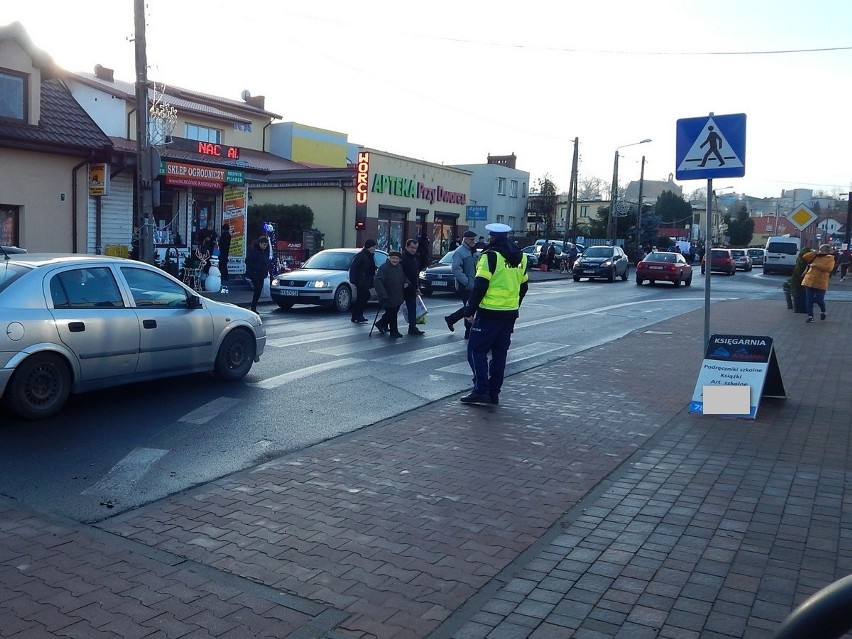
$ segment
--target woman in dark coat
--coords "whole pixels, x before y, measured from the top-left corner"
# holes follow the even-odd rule
[[[380,306],[385,309],[383,316],[375,323],[375,327],[383,334],[390,332],[390,337],[395,338],[403,337],[398,328],[398,315],[399,309],[404,300],[403,295],[405,277],[400,262],[402,255],[396,251],[391,251],[386,262],[378,268],[374,281],[376,291]]]
[[[262,292],[264,282],[269,272],[269,250],[268,252],[269,241],[266,236],[260,236],[256,242],[251,245],[247,251],[245,262],[246,268],[246,275],[251,282],[253,287],[253,292],[251,304],[251,310],[256,313],[258,301]]]
[[[372,239],[367,239],[364,244],[362,250],[357,253],[350,266],[349,273],[349,281],[356,289],[356,297],[352,304],[351,311],[351,322],[356,323],[365,323],[369,321],[363,315],[365,306],[369,300],[370,292],[376,270],[374,255],[376,248],[376,242]]]

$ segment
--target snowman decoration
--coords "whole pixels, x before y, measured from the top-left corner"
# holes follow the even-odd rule
[[[210,265],[208,273],[204,283],[205,292],[219,292],[221,288],[221,272],[218,266],[219,262],[219,252],[218,247],[213,250],[210,260]]]

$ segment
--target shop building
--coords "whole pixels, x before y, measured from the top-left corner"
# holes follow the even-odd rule
[[[306,167],[264,151],[270,123],[281,117],[264,109],[264,97],[253,97],[246,91],[241,102],[180,88],[159,85],[154,81],[148,95],[152,107],[148,133],[153,155],[154,199],[152,232],[156,259],[162,260],[167,251],[176,251],[180,259],[194,252],[201,242],[199,234],[211,224],[217,236],[225,223],[230,226],[232,238],[228,270],[233,273],[243,273],[246,244],[258,231],[246,228],[249,182],[265,180],[270,171]],[[70,73],[69,86],[76,99],[110,138],[129,170],[115,171],[115,164],[109,168],[109,189],[97,202],[89,224],[97,230],[87,247],[88,252],[130,255],[138,217],[127,213],[136,209],[134,192],[136,136],[134,111],[136,107],[135,84],[115,79],[111,69],[98,65],[93,73]]]
[[[89,166],[107,164],[113,160],[113,149],[109,139],[73,98],[65,83],[65,75],[45,53],[35,48],[19,23],[0,28],[0,169],[0,245],[20,245],[32,252],[84,252],[89,241],[87,218],[89,203],[88,184]]]

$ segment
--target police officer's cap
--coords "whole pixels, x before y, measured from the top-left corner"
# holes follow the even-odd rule
[[[506,224],[500,223],[492,223],[485,226],[486,230],[492,235],[505,235],[512,231],[512,227]]]

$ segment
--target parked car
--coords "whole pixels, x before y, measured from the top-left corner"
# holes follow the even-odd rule
[[[801,241],[799,237],[783,236],[774,236],[768,238],[765,246],[766,254],[763,269],[764,274],[777,273],[789,275],[793,272],[798,257],[798,253],[801,247]]]
[[[736,268],[745,271],[751,271],[753,267],[752,261],[747,252],[746,249],[730,249],[735,263]]]
[[[619,246],[593,246],[588,248],[577,258],[573,270],[573,281],[578,282],[581,278],[598,279],[606,279],[611,282],[620,276],[625,282],[628,278],[629,264],[627,256]]]
[[[678,288],[682,282],[685,286],[690,286],[692,278],[692,267],[680,253],[658,251],[649,253],[636,266],[636,284],[641,285],[646,281],[653,285],[656,281],[670,281]]]
[[[60,254],[9,254],[0,267],[0,323],[5,329],[0,335],[0,397],[12,412],[30,421],[51,416],[60,411],[71,394],[134,382],[212,370],[221,378],[232,381],[243,379],[264,351],[267,336],[259,316],[246,309],[200,297],[196,292],[162,270],[141,262],[108,256]]]
[[[710,269],[711,272],[722,272],[728,275],[734,275],[736,271],[736,267],[731,249],[717,248],[710,249],[711,254]],[[701,273],[705,275],[706,263],[706,252],[704,257],[702,257]]]
[[[458,289],[457,283],[451,269],[452,258],[456,249],[445,254],[442,258],[419,273],[418,280],[418,287],[423,296],[430,296],[435,292],[443,292],[456,293]],[[477,259],[481,252],[477,251]]]
[[[348,312],[352,304],[354,287],[349,281],[349,268],[353,259],[360,249],[356,248],[323,249],[312,256],[298,269],[279,274],[272,278],[270,285],[270,297],[281,309],[288,310],[296,304],[318,305],[332,307],[340,312]],[[376,250],[374,254],[374,260],[377,268],[387,260],[387,252]],[[371,290],[371,300],[376,298]]]
[[[539,262],[538,252],[540,249],[540,247],[536,245],[529,245],[521,249],[527,256],[528,268],[538,268]]]
[[[752,264],[755,266],[763,266],[765,261],[766,250],[762,248],[750,248],[745,250],[749,256],[752,260]]]

